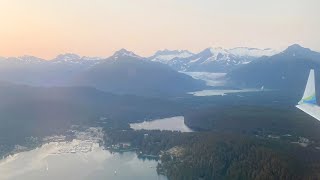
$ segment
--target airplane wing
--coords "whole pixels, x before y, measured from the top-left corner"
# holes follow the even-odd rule
[[[314,71],[313,68],[310,72],[308,80],[306,86],[304,94],[302,98],[296,106],[298,108],[316,119],[320,121],[320,107],[317,103],[316,99],[315,80]]]
[[[320,121],[320,106],[307,104],[299,104],[301,105],[297,105],[296,107],[308,114],[316,119]]]

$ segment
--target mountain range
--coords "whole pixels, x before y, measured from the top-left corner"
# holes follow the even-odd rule
[[[110,92],[116,92],[119,94],[126,94],[149,95],[154,96],[171,94],[179,94],[184,92],[198,90],[204,88],[206,84],[202,81],[199,81],[182,73],[180,73],[161,63],[149,61],[148,59],[140,57],[132,52],[123,49],[118,51],[112,56],[101,62],[97,65],[93,66],[82,73],[80,73],[71,79],[71,84],[79,86],[85,86],[89,85],[98,89]]]
[[[309,70],[312,68],[317,71],[319,69],[320,53],[300,46],[295,44],[280,52],[272,49],[263,49],[240,47],[231,49],[215,48],[208,48],[196,54],[186,50],[167,50],[157,51],[152,57],[143,57],[129,51],[122,49],[116,52],[110,58],[89,57],[76,55],[71,53],[59,55],[55,58],[51,60],[46,60],[32,56],[0,58],[0,81],[39,86],[90,86],[104,91],[122,94],[151,95],[165,95],[178,93],[179,94],[202,89],[206,87],[203,81],[194,79],[184,73],[179,73],[179,71],[192,72],[220,72],[227,73],[226,78],[228,86],[244,88],[259,88],[263,87],[273,89],[295,89],[300,91],[304,86]]]
[[[228,72],[240,65],[246,64],[260,57],[265,56],[270,56],[275,54],[279,52],[272,49],[262,49],[242,47],[230,49],[216,48],[208,48],[196,54],[191,52],[187,50],[160,50],[156,52],[153,56],[147,57],[143,57],[136,55],[138,57],[155,62],[159,62],[168,65],[172,68],[178,71],[194,71],[217,72]],[[51,60],[47,60],[32,56],[11,57],[7,58],[0,57],[0,62],[11,61],[9,62],[24,63],[57,63],[74,64],[77,66],[85,65],[83,66],[89,66],[101,63],[103,60],[111,58],[80,56],[76,54],[67,53],[65,54],[61,54]],[[124,53],[124,51],[130,52],[124,49],[122,49],[115,53]],[[135,54],[131,52],[126,55]]]
[[[150,61],[146,58],[141,57],[125,49],[121,49],[108,58],[99,60],[90,58],[86,58],[73,54],[60,55],[56,58],[50,61],[46,61],[35,57],[9,58],[0,61],[0,81],[37,86],[89,86],[101,90],[118,94],[132,94],[146,96],[160,96],[179,93],[179,94],[202,89],[207,86],[203,81],[194,79],[186,74],[180,73],[161,63]]]
[[[265,56],[270,56],[279,52],[272,49],[261,49],[253,48],[241,47],[230,49],[224,49],[219,47],[217,48],[208,48],[196,54],[190,52],[185,50],[181,51],[169,51],[167,50],[163,51],[159,51],[153,56],[149,58],[150,60],[160,62],[168,65],[174,69],[178,71],[192,71],[215,72],[228,72],[237,67],[250,62],[260,57]]]

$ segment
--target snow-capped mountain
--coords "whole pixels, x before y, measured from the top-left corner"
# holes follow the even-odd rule
[[[219,47],[217,48],[208,48],[204,50],[199,53],[187,58],[181,59],[182,60],[174,59],[175,63],[176,61],[175,65],[181,64],[182,65],[180,70],[185,71],[196,71],[225,72],[229,65],[230,66],[234,66],[240,64],[241,64],[241,59],[238,57],[229,52],[228,50]]]
[[[18,57],[17,59],[18,59],[25,62],[37,62],[35,63],[40,62],[46,61],[44,60],[46,59],[38,58],[39,57],[25,55],[25,56]]]
[[[59,55],[55,58],[51,60],[52,62],[57,63],[66,63],[83,64],[89,64],[94,63],[94,64],[101,60],[105,59],[104,58],[98,57],[92,57],[84,56],[82,57],[76,54],[71,53],[67,53],[65,54],[61,54]]]
[[[56,57],[57,58],[52,59],[52,61],[57,62],[69,62],[78,61],[82,58],[79,55],[70,53],[65,53],[67,54],[61,54]]]
[[[221,72],[227,72],[240,65],[247,64],[256,59],[263,56],[269,56],[273,55],[277,53],[277,51],[270,49],[244,48],[246,47],[228,49],[224,49],[219,47],[217,48],[208,48],[204,50],[197,54],[190,54],[186,57],[177,56],[171,59],[172,56],[168,56],[171,58],[162,58],[156,59],[160,55],[165,54],[165,55],[169,52],[162,53],[158,51],[155,55],[149,58],[151,60],[160,62],[166,64],[179,71],[198,71]]]
[[[45,60],[37,57],[25,55],[26,56],[14,57],[10,57],[6,58],[4,57],[0,57],[0,61],[2,62],[6,62],[9,63],[7,62],[22,63],[36,63],[45,62]]]
[[[91,63],[95,64],[100,61],[105,59],[106,58],[98,57],[94,57],[84,56],[82,57],[76,54],[68,53],[64,54],[61,54],[54,58],[55,59],[47,60],[33,56],[25,55],[26,56],[12,57],[7,57],[9,58],[4,57],[0,57],[0,62],[4,62],[11,63],[9,62],[20,63],[44,63],[48,64],[53,63],[55,64],[60,63],[87,64],[91,64]]]
[[[176,71],[164,64],[158,62],[154,62],[147,59],[125,49],[121,49],[108,58],[97,65],[93,66],[85,71],[83,71],[74,77],[73,83],[77,86],[92,86],[98,89],[110,92],[124,94],[133,94],[147,96],[145,95],[157,96],[169,93],[171,94],[179,92],[188,92],[193,89],[198,89],[205,86],[204,82],[196,80],[191,77]]]
[[[236,64],[239,62],[235,61],[237,58],[237,57],[228,51],[220,47],[216,48],[208,48],[198,54],[197,55],[197,56],[192,58],[190,62],[192,63],[201,64],[208,64],[214,62],[222,62],[228,64]]]
[[[270,48],[262,49],[254,48],[242,47],[239,47],[231,49],[228,51],[235,55],[239,57],[257,57],[268,56],[272,56],[280,52],[278,51]]]
[[[279,52],[272,49],[259,49],[255,48],[239,47],[231,49],[224,49],[219,47],[217,48],[208,48],[196,54],[186,50],[162,50],[158,51],[152,56],[148,58],[145,58],[125,49],[121,49],[108,58],[81,56],[71,53],[61,54],[51,60],[46,60],[32,56],[27,56],[3,58],[0,57],[0,62],[24,64],[56,64],[65,65],[84,68],[93,66],[99,64],[105,60],[113,60],[128,59],[128,57],[144,60],[148,60],[165,64],[178,71],[192,71],[215,72],[228,72],[238,66],[250,63],[250,62],[263,56],[271,56]]]
[[[320,53],[307,48],[305,48],[297,44],[295,44],[290,46],[285,50],[275,55],[271,56],[266,56],[261,58],[257,61],[235,69],[228,73],[226,77],[232,85],[240,86],[247,88],[258,88],[262,87],[270,89],[288,89],[291,93],[296,91],[300,93],[304,91],[305,83],[311,69],[319,70],[320,66]],[[320,83],[320,80],[315,80]]]
[[[152,61],[159,62],[166,64],[169,61],[175,58],[185,58],[193,56],[194,54],[189,51],[185,50],[170,50],[164,49],[166,50],[161,50],[157,51],[154,55],[148,58],[149,59]]]

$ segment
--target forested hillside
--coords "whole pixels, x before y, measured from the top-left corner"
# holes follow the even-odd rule
[[[138,154],[142,155],[146,154],[160,156],[162,161],[158,166],[158,173],[167,175],[170,180],[217,179],[285,179],[289,180],[296,179],[316,179],[320,178],[320,163],[320,151],[313,148],[301,147],[298,145],[277,140],[259,138],[227,133],[187,133],[151,131],[109,131],[105,137],[108,146],[114,143],[122,142],[131,143],[132,148],[137,148]]]

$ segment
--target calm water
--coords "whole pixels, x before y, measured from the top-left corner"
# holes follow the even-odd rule
[[[228,94],[237,93],[255,92],[258,92],[262,90],[260,89],[243,89],[239,90],[205,90],[193,92],[188,93],[191,94],[194,96],[223,96]]]
[[[226,82],[226,81],[225,77],[226,73],[219,73],[199,72],[182,72],[194,78],[195,79],[199,79],[205,81],[208,86],[215,86],[213,87],[220,86],[224,86]],[[187,94],[190,94],[194,96],[222,96],[234,93],[238,93],[253,92],[261,91],[261,89],[242,89],[238,90],[228,89],[224,89],[220,90],[203,90],[194,92],[190,92]]]
[[[178,116],[176,117],[166,118],[162,119],[158,119],[151,121],[145,121],[141,123],[136,123],[130,124],[130,127],[135,130],[139,130],[143,129],[148,130],[166,130],[173,131],[188,132],[192,132],[192,130],[185,125],[183,116]]]
[[[71,142],[54,142],[48,143],[34,150],[23,152],[8,157],[0,161],[0,180],[56,180],[60,179],[83,180],[130,180],[134,179],[145,180],[165,180],[165,177],[157,175],[156,168],[158,162],[153,160],[142,160],[138,159],[136,153],[128,152],[121,154],[117,153],[113,154],[105,150],[95,143],[81,140],[75,140]]]

